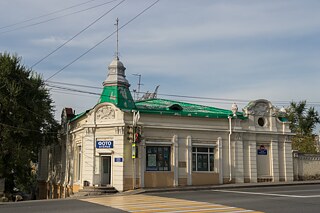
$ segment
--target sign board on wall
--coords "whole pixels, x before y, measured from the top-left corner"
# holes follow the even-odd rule
[[[268,155],[268,152],[264,145],[261,145],[257,150],[257,155]]]
[[[123,158],[121,157],[115,157],[114,160],[116,162],[123,162]]]
[[[96,148],[113,148],[113,141],[111,140],[97,140],[96,143]]]

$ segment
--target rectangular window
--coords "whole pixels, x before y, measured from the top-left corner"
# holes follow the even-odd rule
[[[149,171],[170,171],[170,146],[147,146],[146,149],[146,170]]]
[[[192,150],[192,170],[195,171],[214,171],[214,148],[198,147],[193,147]]]

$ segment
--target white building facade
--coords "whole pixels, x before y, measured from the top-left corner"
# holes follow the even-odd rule
[[[293,167],[291,143],[291,131],[283,113],[268,101],[263,99],[250,102],[241,113],[234,111],[164,99],[151,99],[134,102],[129,89],[129,84],[125,77],[125,68],[117,57],[110,64],[107,78],[104,82],[104,89],[98,104],[91,109],[78,115],[73,115],[71,110],[65,109],[62,114],[63,128],[61,146],[65,153],[61,164],[63,172],[58,185],[61,197],[88,186],[94,187],[111,186],[120,191],[138,188],[190,186],[236,183],[293,181]],[[132,137],[139,137],[136,143],[132,143]],[[53,187],[45,186],[48,191]]]

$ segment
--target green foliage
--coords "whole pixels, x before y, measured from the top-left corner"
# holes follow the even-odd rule
[[[306,101],[302,101],[298,103],[291,102],[290,106],[288,109],[288,119],[290,123],[290,128],[292,132],[296,133],[292,140],[293,149],[295,149],[303,153],[316,153],[315,144],[315,136],[313,132],[316,126],[316,125],[320,123],[320,118],[318,113],[313,107],[307,108],[306,105]]]
[[[29,186],[34,179],[31,173],[31,162],[36,162],[38,150],[44,145],[57,141],[57,136],[58,124],[54,119],[52,101],[43,81],[40,76],[35,73],[21,64],[21,59],[15,55],[11,55],[7,53],[0,53],[0,145],[0,176],[6,177],[6,190],[11,191],[16,186]]]
[[[316,152],[315,141],[315,137],[312,135],[304,135],[296,134],[292,139],[292,147],[294,150],[298,150],[300,153],[315,154]]]
[[[291,131],[297,133],[304,135],[308,135],[312,134],[314,129],[316,126],[316,124],[320,123],[320,120],[318,112],[313,108],[315,107],[311,107],[307,109],[306,105],[306,101],[302,101],[298,103],[293,102],[292,101],[288,110],[288,120],[291,122],[290,127]]]

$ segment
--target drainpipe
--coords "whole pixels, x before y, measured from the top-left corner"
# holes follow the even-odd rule
[[[232,160],[231,155],[231,143],[232,127],[232,118],[237,117],[238,106],[234,103],[233,103],[231,107],[232,115],[233,116],[229,115],[228,117],[229,123],[229,173],[230,171],[229,182],[233,181],[232,180],[232,167],[231,158]]]
[[[232,170],[231,155],[231,141],[232,129],[232,125],[231,120],[232,122],[232,116],[228,116],[229,124],[229,136],[228,140],[229,144],[229,182],[233,181],[232,180]]]

